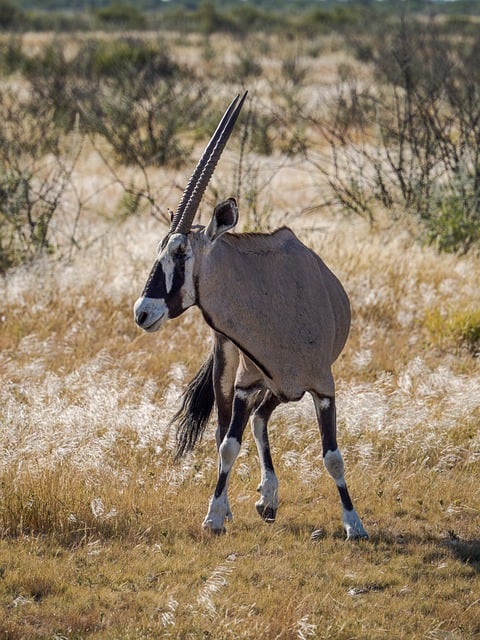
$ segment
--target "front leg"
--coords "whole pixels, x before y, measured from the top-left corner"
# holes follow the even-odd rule
[[[217,413],[216,447],[218,452],[228,430],[231,421],[232,415],[236,373],[238,368],[239,358],[238,348],[226,338],[220,334],[214,332],[214,366],[213,370],[215,401]],[[227,499],[226,504],[221,507],[222,511],[226,508],[226,514],[225,519],[228,521],[233,518]],[[220,474],[220,457],[219,455],[218,471]]]
[[[215,491],[210,501],[208,513],[203,523],[204,528],[215,533],[222,533],[224,529],[224,522],[226,518],[231,517],[228,500],[228,482],[231,470],[240,450],[244,430],[251,412],[255,395],[255,390],[236,388],[233,401],[231,421],[226,434],[219,448],[219,472]]]

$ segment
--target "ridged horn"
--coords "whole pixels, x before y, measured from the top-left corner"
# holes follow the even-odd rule
[[[247,95],[247,90],[241,98],[237,95],[227,109],[204,151],[188,183],[171,223],[170,233],[188,233],[190,229],[201,199],[212,176],[218,161],[229,138]]]

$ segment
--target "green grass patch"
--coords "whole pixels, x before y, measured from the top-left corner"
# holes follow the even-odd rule
[[[442,347],[447,346],[454,345],[458,347],[466,347],[470,352],[475,353],[478,351],[480,344],[480,308],[470,308],[464,309],[451,309],[445,312],[437,308],[427,311],[424,318],[424,325],[428,332],[431,340],[434,344]]]

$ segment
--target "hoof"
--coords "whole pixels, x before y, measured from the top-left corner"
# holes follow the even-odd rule
[[[277,509],[272,508],[274,507],[265,506],[261,504],[256,504],[256,508],[257,512],[260,516],[264,520],[269,523],[275,522]]]
[[[361,524],[359,528],[355,527],[348,526],[344,526],[344,530],[346,534],[346,541],[351,541],[368,540],[369,536]]]
[[[365,532],[346,531],[346,541],[353,541],[353,542],[361,540],[368,540],[369,538],[368,534]]]
[[[217,535],[222,534],[226,532],[224,525],[226,519],[231,521],[232,517],[227,497],[223,495],[217,498],[214,495],[210,500],[208,512],[203,522],[203,529]]]
[[[205,521],[202,525],[203,530],[208,533],[215,536],[219,536],[225,534],[227,529],[223,526],[219,528],[217,528],[213,527],[211,523]]]
[[[353,541],[364,540],[368,539],[368,535],[362,524],[361,520],[353,508],[352,510],[344,510],[343,515],[343,527],[346,534],[346,541]]]

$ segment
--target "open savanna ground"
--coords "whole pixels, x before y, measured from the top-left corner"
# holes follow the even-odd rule
[[[178,396],[210,351],[210,334],[198,310],[192,309],[154,334],[142,334],[134,325],[132,307],[141,291],[166,225],[142,209],[127,213],[124,187],[148,178],[162,212],[175,207],[191,167],[134,169],[116,164],[105,144],[96,147],[90,137],[77,150],[71,186],[63,191],[65,217],[51,222],[60,251],[9,270],[0,280],[0,638],[7,640],[51,639],[104,640],[179,638],[473,640],[480,637],[480,448],[479,301],[480,259],[474,250],[464,255],[442,254],[417,242],[409,225],[392,221],[380,208],[375,223],[316,206],[326,195],[325,175],[303,156],[292,154],[291,127],[277,129],[287,148],[269,155],[244,149],[239,231],[289,224],[306,244],[316,250],[344,283],[352,303],[353,323],[347,347],[335,365],[339,443],[344,456],[349,489],[371,539],[355,543],[344,542],[337,489],[323,467],[318,429],[310,399],[279,407],[271,419],[270,440],[280,484],[280,507],[275,524],[262,522],[255,510],[259,469],[254,440],[247,434],[232,474],[229,497],[234,517],[223,536],[209,536],[200,528],[217,475],[213,420],[196,452],[174,464],[175,435],[168,423],[178,407]],[[282,43],[307,76],[300,94],[306,104],[328,94],[349,57],[332,38],[324,39],[313,57],[296,43]],[[267,110],[282,63],[280,46],[255,42],[261,74],[247,83],[254,103]],[[169,42],[184,63],[196,59],[206,75],[213,78],[212,64],[235,65],[241,53],[225,41],[181,44]],[[226,151],[200,209],[200,220],[206,222],[215,201],[237,187],[239,139]],[[224,79],[211,82],[228,99],[241,87]],[[329,153],[317,131],[297,130],[298,135],[313,136],[320,152]],[[64,148],[79,145],[72,133]],[[368,75],[368,67],[359,65],[358,78]],[[75,247],[70,245],[72,224],[75,230]]]

